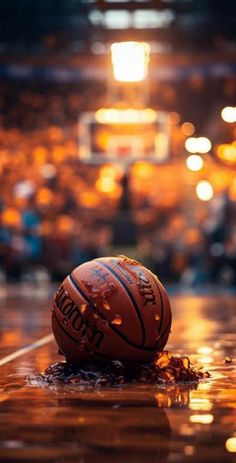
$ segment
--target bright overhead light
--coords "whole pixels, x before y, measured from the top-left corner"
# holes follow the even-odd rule
[[[221,116],[224,121],[230,123],[236,122],[236,107],[226,106],[228,107],[223,108],[221,112]]]
[[[149,60],[150,51],[150,47],[148,43],[144,42],[121,42],[119,43],[114,43],[111,45],[111,49],[113,69],[114,77],[117,81],[122,82],[138,82],[144,80],[147,74],[147,68]]]

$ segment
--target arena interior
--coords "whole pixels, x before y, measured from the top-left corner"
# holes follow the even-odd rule
[[[67,463],[133,462],[138,463],[234,463],[236,451],[236,352],[236,3],[232,1],[190,0],[10,0],[0,2],[0,347],[0,462]],[[175,355],[189,357],[193,367],[211,375],[197,382],[164,382],[91,387],[89,375],[82,385],[40,382],[37,375],[51,365],[63,361],[52,334],[50,309],[57,287],[73,269],[91,260],[122,255],[140,262],[159,278],[169,295],[172,311],[172,328],[165,350]]]

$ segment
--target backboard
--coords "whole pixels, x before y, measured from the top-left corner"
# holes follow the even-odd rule
[[[109,162],[128,164],[137,160],[143,160],[160,163],[165,162],[169,156],[169,127],[168,114],[151,108],[138,109],[130,108],[125,109],[111,108],[102,108],[95,112],[86,112],[81,115],[79,119],[79,130],[78,143],[79,159],[83,162],[97,164]]]

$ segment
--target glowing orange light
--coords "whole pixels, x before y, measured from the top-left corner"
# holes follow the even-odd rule
[[[105,165],[101,167],[99,174],[100,177],[110,177],[114,179],[115,180],[119,180],[123,174],[123,170],[121,166],[117,165]]]
[[[216,169],[218,170],[213,170],[209,173],[208,180],[209,180],[213,187],[215,192],[222,192],[231,185],[233,178],[234,173],[228,170],[220,170]]]
[[[60,162],[64,159],[66,154],[63,146],[59,145],[57,145],[53,147],[52,151],[52,155],[55,162]]]
[[[61,215],[63,216],[60,216],[57,222],[57,225],[58,231],[64,234],[68,234],[72,232],[74,224],[74,222],[72,218],[70,216],[66,215]]]
[[[184,448],[184,454],[187,456],[192,456],[194,454],[194,450],[195,450],[193,446],[189,445],[186,445]]]
[[[112,177],[107,177],[103,176],[105,177],[100,177],[96,182],[96,187],[100,192],[105,193],[112,193],[116,187],[116,183]]]
[[[236,452],[236,437],[231,437],[227,439],[225,443],[225,446],[228,452]]]
[[[195,132],[195,128],[193,124],[189,122],[184,122],[181,126],[181,130],[185,136],[190,136]]]
[[[93,208],[97,207],[99,203],[99,199],[98,195],[94,192],[92,191],[86,190],[80,193],[80,203],[85,207],[89,208]]]
[[[154,173],[155,169],[151,164],[144,162],[140,161],[135,163],[132,169],[132,173],[134,177],[144,179],[148,179],[152,177]]]
[[[13,208],[8,208],[2,212],[2,223],[7,226],[11,226],[16,227],[20,226],[21,222],[21,219],[20,214],[17,209]]]
[[[54,142],[59,142],[63,141],[63,137],[64,137],[62,129],[58,126],[50,126],[47,130],[47,134],[49,139]]]
[[[232,144],[222,144],[217,147],[216,152],[217,157],[224,162],[229,165],[234,165],[236,162],[236,146],[234,141]]]
[[[236,177],[232,182],[232,183],[229,189],[229,197],[232,201],[236,201]]]
[[[50,189],[46,188],[41,188],[38,190],[37,197],[37,203],[41,205],[47,205],[51,203],[53,198],[53,194]]]
[[[43,164],[45,163],[47,159],[48,153],[47,149],[43,146],[38,146],[34,149],[33,154],[34,158],[36,163],[39,164]]]
[[[203,398],[192,398],[190,402],[189,407],[192,410],[198,410],[209,411],[212,409],[213,405],[210,401],[209,399]]]

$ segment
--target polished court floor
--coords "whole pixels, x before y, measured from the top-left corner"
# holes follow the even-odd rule
[[[211,379],[202,381],[198,386],[194,385],[145,386],[141,385],[97,390],[68,386],[39,387],[36,383],[32,386],[26,378],[45,369],[49,365],[60,360],[51,332],[49,307],[53,291],[51,287],[35,287],[26,285],[7,287],[3,285],[0,290],[0,462],[33,462],[74,463],[127,462],[134,463],[179,462],[218,463],[236,461],[236,295],[231,291],[221,291],[216,288],[196,292],[185,290],[177,291],[170,289],[173,314],[173,325],[168,347],[171,352],[189,355],[192,362],[197,362],[211,373]]]

